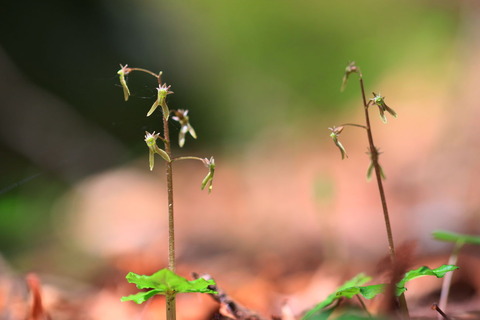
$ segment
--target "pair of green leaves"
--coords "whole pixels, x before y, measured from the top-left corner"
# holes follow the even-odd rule
[[[306,313],[302,320],[314,320],[327,319],[333,309],[327,311],[323,311],[324,308],[332,304],[334,301],[343,297],[350,299],[356,295],[360,295],[367,299],[371,299],[384,292],[388,285],[386,284],[382,284],[363,286],[366,283],[372,278],[363,274],[360,274],[346,282],[333,293],[328,296],[325,300],[316,305],[316,306]],[[446,273],[458,269],[458,267],[453,265],[444,265],[434,270],[424,266],[414,270],[408,271],[405,275],[396,285],[395,292],[396,296],[399,296],[407,290],[405,286],[407,282],[416,278],[424,276],[434,276],[441,279]]]
[[[209,286],[217,285],[214,280],[206,280],[201,278],[191,281],[188,280],[167,269],[163,269],[149,276],[145,275],[141,275],[131,272],[126,275],[127,282],[136,284],[138,289],[151,289],[148,291],[142,292],[121,298],[121,301],[132,301],[138,304],[140,304],[146,301],[156,295],[174,295],[180,293],[196,292],[203,293],[209,293],[216,294],[217,292],[209,288]]]

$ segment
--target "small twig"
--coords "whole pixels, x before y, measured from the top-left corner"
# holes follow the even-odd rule
[[[368,128],[366,126],[352,123],[345,123],[347,124],[343,124],[339,126],[351,126],[358,127],[368,130]]]
[[[436,303],[433,303],[431,308],[439,313],[443,319],[448,320],[452,319],[446,315],[438,306]]]
[[[208,287],[211,289],[218,292],[217,294],[209,294],[214,300],[220,303],[220,308],[219,308],[221,315],[231,319],[240,320],[269,320],[261,316],[237,302],[232,299],[226,292],[216,285]],[[196,273],[193,273],[193,277],[196,279],[201,278],[208,280],[212,279],[211,275],[206,274],[200,275]]]
[[[162,73],[160,72],[159,74],[155,74],[155,73],[146,69],[140,68],[127,68],[131,71],[138,71],[147,73],[153,76],[158,79],[160,79]]]
[[[360,296],[360,295],[357,294],[356,296],[362,308],[365,312],[369,318],[373,318],[372,317],[370,313],[366,307],[365,303],[364,302]]]
[[[40,280],[36,274],[31,273],[26,276],[27,285],[31,292],[32,298],[32,304],[27,317],[28,320],[50,320],[51,318],[45,310],[43,306],[42,300],[41,285]]]

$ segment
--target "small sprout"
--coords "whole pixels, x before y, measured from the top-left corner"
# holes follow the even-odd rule
[[[344,127],[342,126],[338,127],[332,126],[334,127],[327,128],[333,132],[330,135],[330,136],[333,140],[335,144],[339,149],[341,153],[342,159],[342,160],[349,157],[348,156],[345,149],[341,143],[338,139],[339,134],[343,131]]]
[[[460,267],[453,265],[443,265],[435,269],[430,268],[425,266],[420,267],[416,269],[408,271],[400,281],[395,284],[395,295],[399,296],[407,290],[405,286],[408,282],[414,279],[425,276],[434,276],[437,278],[443,278],[448,272],[452,272]],[[376,285],[362,286],[353,286],[336,291],[336,298],[346,297],[350,299],[358,294],[362,296],[367,299],[371,299],[384,292],[388,288],[388,284],[374,284]]]
[[[122,86],[124,94],[124,98],[127,102],[130,95],[130,91],[127,85],[125,76],[129,74],[128,73],[132,70],[129,68],[128,69],[128,65],[122,66],[120,63],[121,68],[117,73],[119,76],[120,82]]]
[[[156,295],[175,295],[179,293],[187,293],[192,292],[218,294],[218,293],[210,288],[216,284],[214,280],[206,280],[201,278],[191,281],[188,280],[167,269],[163,269],[149,276],[136,274],[132,272],[128,273],[126,277],[127,281],[136,285],[138,289],[151,289],[148,291],[144,291],[128,296],[122,297],[120,301],[132,301],[138,304],[140,304],[146,301]]]
[[[207,175],[203,180],[201,186],[201,191],[202,189],[203,191],[207,184],[209,185],[208,190],[209,194],[212,190],[213,186],[213,180],[215,168],[215,164],[213,156],[209,159],[206,158],[202,160],[204,164],[209,170],[208,174]]]
[[[179,122],[181,126],[179,134],[179,147],[183,147],[185,143],[185,136],[188,131],[195,140],[197,138],[195,130],[193,128],[189,122],[189,117],[187,116],[188,112],[188,110],[179,109],[173,111],[175,115],[176,116],[172,116],[172,119]]]
[[[362,273],[347,281],[337,288],[335,292],[331,293],[326,299],[319,303],[305,314],[301,320],[314,319],[325,319],[325,317],[320,317],[322,314],[325,307],[332,305],[333,302],[338,299],[337,292],[348,288],[360,286],[370,281],[372,278]]]
[[[150,171],[152,171],[154,167],[154,157],[155,153],[159,154],[165,161],[170,162],[171,162],[171,160],[168,154],[163,150],[157,146],[156,141],[159,137],[160,139],[160,134],[158,133],[153,132],[153,133],[146,132],[145,139],[144,139],[149,149],[149,163]]]
[[[360,69],[355,65],[355,62],[352,62],[346,67],[342,81],[341,89],[339,89],[343,92],[346,87],[349,75],[352,73],[360,73]]]
[[[374,97],[369,100],[373,102],[373,104],[374,104],[378,106],[381,118],[384,123],[387,123],[387,119],[384,113],[386,111],[391,114],[394,118],[397,118],[397,114],[394,110],[387,106],[385,102],[384,101],[385,97],[383,97],[379,94],[377,94],[373,92]]]
[[[158,91],[156,100],[150,109],[147,114],[147,117],[151,115],[156,109],[159,105],[162,107],[163,114],[164,118],[168,120],[170,112],[167,105],[166,104],[166,96],[173,93],[170,89],[170,85],[163,84],[158,86],[157,91]]]

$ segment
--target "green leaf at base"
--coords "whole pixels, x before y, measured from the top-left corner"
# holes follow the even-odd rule
[[[358,287],[353,287],[338,291],[336,294],[337,298],[344,297],[351,299],[352,298],[356,295],[359,294],[366,298],[367,299],[371,299],[375,297],[377,295],[383,292],[387,285],[385,284],[376,284],[378,285],[373,285]]]
[[[407,282],[416,278],[429,275],[434,276],[438,278],[442,278],[446,273],[458,269],[458,267],[453,265],[443,265],[440,267],[435,269],[431,269],[425,266],[419,268],[414,270],[408,271],[402,279],[396,285],[396,289],[395,293],[398,297],[408,289],[405,286]],[[371,299],[375,297],[379,294],[384,292],[384,291],[388,284],[376,284],[378,285],[362,286],[358,286],[347,288],[337,291],[336,296],[338,298],[342,297],[351,298],[358,294],[362,296],[367,299]]]
[[[138,289],[154,289],[146,292],[142,292],[121,298],[121,301],[133,301],[138,304],[140,304],[157,294],[164,295],[174,295],[178,293],[196,292],[203,293],[211,293],[216,294],[216,291],[209,289],[209,286],[215,285],[215,280],[206,280],[202,278],[190,281],[176,274],[168,269],[163,269],[149,276],[145,275],[139,275],[131,272],[126,276],[127,282],[136,284]]]
[[[302,320],[312,319],[324,319],[319,315],[322,313],[322,309],[328,306],[334,302],[338,297],[336,296],[336,292],[334,292],[328,296],[328,297],[306,313]],[[341,286],[336,290],[339,291],[348,288],[359,286],[371,280],[372,278],[362,273],[347,281]]]

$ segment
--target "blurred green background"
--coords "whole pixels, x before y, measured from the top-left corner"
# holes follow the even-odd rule
[[[460,2],[447,0],[411,1],[360,0],[354,1],[266,1],[262,0],[222,1],[145,1],[108,0],[98,1],[7,1],[0,12],[1,38],[0,59],[1,66],[0,139],[0,252],[21,269],[30,269],[32,253],[59,245],[52,231],[51,207],[57,197],[77,181],[91,174],[123,164],[145,154],[144,131],[159,130],[160,112],[147,119],[145,115],[156,95],[155,81],[141,74],[132,74],[128,80],[133,97],[125,104],[116,73],[120,63],[164,72],[164,79],[176,94],[168,96],[171,108],[185,108],[190,110],[191,121],[200,137],[195,143],[187,143],[186,151],[210,154],[238,154],[257,136],[270,128],[292,128],[308,134],[313,125],[323,126],[348,112],[349,102],[359,95],[354,89],[340,95],[339,88],[345,66],[354,59],[366,75],[367,87],[392,70],[400,70],[405,64],[433,77],[444,74],[446,62],[450,59],[460,24]]]

